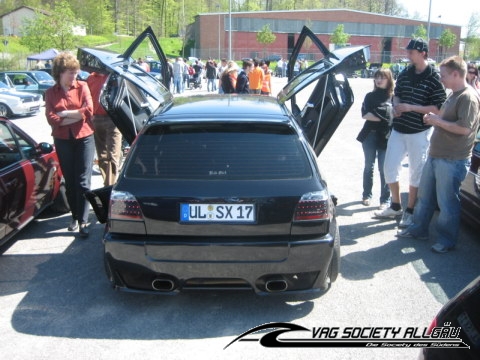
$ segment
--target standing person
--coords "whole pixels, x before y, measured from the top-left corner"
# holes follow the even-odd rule
[[[183,92],[183,74],[184,66],[183,59],[179,57],[178,57],[173,65],[173,80],[175,91],[178,95],[179,94]]]
[[[99,168],[104,182],[104,186],[109,186],[115,184],[120,168],[122,135],[100,103],[99,99],[102,88],[108,75],[92,72],[86,80],[91,92],[93,104],[93,122],[95,130],[94,134],[95,146],[97,154]]]
[[[88,221],[89,205],[83,194],[89,190],[91,185],[92,165],[95,151],[94,140],[94,127],[92,122],[93,106],[91,94],[87,83],[76,79],[80,66],[78,60],[72,55],[68,53],[60,53],[53,61],[52,75],[55,80],[56,84],[48,89],[45,94],[46,98],[45,104],[46,118],[52,129],[52,134],[65,180],[66,194],[72,214],[72,220],[68,228],[69,232],[78,229],[81,236],[86,237],[89,233],[87,225]]]
[[[220,63],[218,66],[217,70],[218,86],[218,93],[220,94],[224,93],[223,91],[221,78],[224,71],[227,67],[227,60],[224,58],[222,58]]]
[[[434,127],[428,158],[423,170],[418,195],[418,201],[414,211],[413,222],[409,227],[398,233],[398,237],[416,238],[420,239],[428,236],[429,225],[437,206],[440,210],[436,223],[436,242],[431,249],[437,253],[444,253],[454,248],[456,244],[460,225],[460,186],[466,176],[469,166],[480,114],[480,101],[472,87],[467,84],[466,78],[467,66],[461,57],[453,56],[443,61],[440,65],[441,82],[452,91],[439,114],[429,113],[424,116],[424,122]]]
[[[45,66],[41,60],[37,60],[35,65],[35,69],[40,70],[45,69]]]
[[[249,60],[244,60],[242,64],[242,68],[238,73],[237,77],[236,82],[235,92],[239,94],[249,94],[250,92],[249,78],[248,75],[253,67],[253,62]]]
[[[280,78],[284,77],[283,74],[283,59],[282,57],[279,61],[278,59],[276,70],[276,76],[280,77]]]
[[[264,70],[259,67],[259,63],[257,59],[256,58],[253,62],[253,68],[252,70],[248,72],[248,76],[250,93],[253,94],[260,94],[261,92],[264,75]]]
[[[422,39],[412,39],[407,46],[407,56],[412,64],[400,73],[395,86],[393,102],[394,110],[393,129],[388,141],[384,166],[385,180],[389,184],[392,198],[390,207],[374,212],[375,217],[384,219],[388,218],[392,219],[403,214],[398,227],[408,227],[412,222],[412,217],[417,195],[418,188],[423,167],[426,161],[432,129],[430,125],[423,122],[423,115],[431,112],[436,114],[445,100],[446,94],[438,73],[433,66],[429,65],[427,61],[428,55],[428,44]],[[403,213],[401,204],[399,178],[402,160],[408,155],[409,162],[409,192],[407,208]]]
[[[362,129],[357,138],[362,144],[365,162],[363,174],[363,185],[362,204],[365,206],[370,206],[372,195],[374,166],[376,157],[378,160],[378,167],[381,185],[380,204],[379,208],[383,210],[389,206],[390,198],[390,190],[384,176],[384,163],[388,138],[390,131],[390,125],[392,118],[392,106],[391,101],[393,93],[394,85],[392,73],[389,69],[378,69],[374,75],[374,90],[366,95],[361,110],[363,119],[366,120]]]
[[[233,61],[228,61],[226,69],[225,69],[221,75],[221,80],[222,92],[226,94],[228,94],[235,93],[236,89],[237,76],[238,72],[238,68],[237,64]]]
[[[206,68],[207,88],[208,92],[212,91],[213,92],[217,91],[216,87],[217,69],[212,59],[207,60]]]
[[[187,61],[187,59],[183,59],[183,75],[182,88],[182,92],[187,88],[189,87],[190,72],[189,70],[190,66]]]
[[[286,77],[287,76],[288,60],[282,58],[283,62],[282,73],[282,77]]]
[[[272,72],[269,68],[270,61],[262,61],[260,65],[260,67],[264,72],[264,76],[262,84],[261,94],[264,95],[271,95],[271,87],[272,89],[271,82],[271,76]]]
[[[469,62],[468,66],[468,70],[466,78],[468,84],[474,88],[479,96],[480,94],[480,86],[479,75],[479,71],[475,64]]]

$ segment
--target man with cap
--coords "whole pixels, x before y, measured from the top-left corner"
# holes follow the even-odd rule
[[[434,213],[438,207],[440,211],[434,223],[436,243],[430,248],[437,253],[446,253],[455,247],[459,233],[461,208],[460,199],[460,187],[467,174],[474,144],[480,116],[480,100],[475,91],[466,81],[467,65],[461,57],[453,56],[440,63],[440,70],[441,80],[445,87],[452,90],[441,109],[439,114],[426,114],[423,119],[426,124],[433,125],[434,130],[432,135],[428,158],[423,170],[413,220],[413,224],[397,233],[398,237],[419,239],[428,238],[430,225]]]
[[[407,227],[413,223],[413,211],[417,197],[417,193],[423,168],[426,161],[433,126],[423,123],[423,116],[429,113],[438,114],[440,109],[446,98],[446,93],[437,70],[427,62],[428,54],[428,43],[420,38],[411,40],[406,47],[407,55],[411,64],[399,74],[394,91],[393,104],[393,128],[388,141],[384,166],[385,179],[390,188],[392,197],[390,206],[374,212],[375,217],[385,219],[393,219],[402,215],[399,227],[403,228]],[[402,161],[408,155],[409,167],[409,191],[408,202],[406,210],[402,211],[399,179]]]

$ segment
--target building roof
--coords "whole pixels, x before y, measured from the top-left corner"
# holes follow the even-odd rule
[[[35,8],[28,6],[23,6],[16,8],[6,13],[0,15],[0,18],[11,14],[21,9],[28,9],[33,11],[34,12],[38,12],[48,16],[52,14],[51,13],[47,11],[41,9]]]

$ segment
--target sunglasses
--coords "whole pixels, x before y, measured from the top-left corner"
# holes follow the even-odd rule
[[[474,71],[468,71],[469,74],[472,74],[476,75],[476,72]]]

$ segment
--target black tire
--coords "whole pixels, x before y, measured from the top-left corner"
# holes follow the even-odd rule
[[[61,182],[59,191],[56,197],[53,202],[51,208],[54,212],[61,213],[66,213],[70,211],[70,209],[68,201],[66,196],[66,192],[65,185],[63,180],[62,178],[62,182]]]
[[[0,103],[0,117],[10,117],[11,115],[11,111],[9,107],[5,104],[4,103]]]

